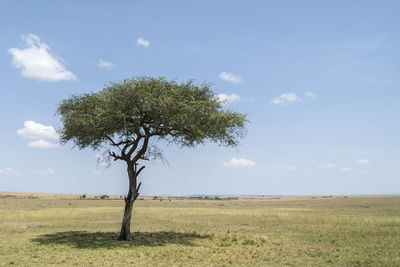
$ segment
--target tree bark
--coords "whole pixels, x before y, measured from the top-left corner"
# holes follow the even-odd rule
[[[137,167],[136,163],[134,163],[128,162],[127,165],[129,181],[129,189],[127,197],[125,197],[125,209],[123,217],[121,230],[119,240],[126,240],[124,241],[130,240],[131,237],[130,232],[130,227],[132,211],[133,205],[136,199],[139,194],[138,192],[140,185],[137,188]]]

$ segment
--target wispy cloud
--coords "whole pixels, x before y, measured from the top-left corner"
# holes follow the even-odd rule
[[[243,82],[243,79],[239,76],[234,75],[233,73],[227,72],[222,72],[219,74],[219,78],[225,81],[233,83],[239,83]]]
[[[307,91],[305,94],[306,97],[311,97],[309,98],[316,99],[317,98],[317,94],[316,94],[311,91]]]
[[[272,99],[271,104],[284,106],[289,105],[293,103],[299,102],[303,101],[294,93],[283,93],[283,94],[279,96]]]
[[[285,166],[285,170],[291,172],[295,171],[297,169],[295,167],[291,166]]]
[[[97,66],[101,68],[105,68],[109,69],[115,66],[114,65],[112,62],[106,61],[102,59],[100,59],[97,63],[96,61],[96,66]]]
[[[339,167],[334,163],[330,162],[325,164],[318,165],[317,168],[318,169],[326,169],[337,170],[344,173],[358,174],[356,173],[363,174],[367,174],[370,172],[364,169],[360,169],[362,166],[366,168],[369,163],[369,160],[365,159],[359,159],[361,160],[357,160],[355,163],[356,166],[350,167],[347,166]]]
[[[324,167],[331,169],[336,168],[336,164],[332,163],[328,163],[324,165],[326,166]]]
[[[332,163],[325,163],[327,164],[319,165],[318,164],[317,169],[322,169],[326,168],[328,169],[332,169],[336,168],[336,164]]]
[[[145,47],[149,47],[150,45],[150,41],[148,40],[146,40],[141,37],[140,36],[137,40],[137,45],[143,46]]]
[[[18,176],[22,174],[21,172],[15,169],[8,167],[7,168],[1,169],[0,170],[0,175],[9,176]]]
[[[367,159],[359,159],[361,160],[357,160],[355,164],[358,165],[368,165],[369,164],[369,160]]]
[[[37,35],[31,34],[23,35],[21,37],[24,43],[25,47],[21,49],[19,48],[10,48],[8,51],[13,57],[12,63],[16,68],[21,70],[22,77],[33,78],[42,81],[46,81],[50,82],[61,81],[76,80],[76,76],[66,69],[50,52],[50,47],[45,43],[40,41],[40,39]]]
[[[46,168],[48,169],[38,171],[34,171],[32,172],[33,174],[46,175],[54,175],[55,173],[54,169],[52,168]]]
[[[256,165],[257,164],[253,161],[248,159],[242,158],[236,158],[234,157],[229,160],[231,161],[225,162],[223,164],[223,166],[226,167],[252,167]]]

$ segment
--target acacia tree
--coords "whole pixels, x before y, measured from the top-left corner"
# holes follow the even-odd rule
[[[129,189],[125,201],[125,208],[119,240],[130,240],[130,226],[133,204],[138,196],[141,183],[137,184],[138,177],[145,166],[138,163],[163,156],[161,152],[153,141],[165,140],[170,143],[174,143],[184,147],[193,147],[199,144],[209,141],[228,146],[237,146],[239,138],[245,135],[246,131],[245,126],[246,120],[245,115],[223,109],[222,104],[207,84],[196,84],[191,81],[179,83],[161,78],[141,77],[134,79],[126,79],[119,82],[110,83],[107,87],[98,92],[71,96],[60,103],[58,109],[64,127],[60,128],[61,143],[72,141],[78,149],[90,148],[97,150],[103,150],[109,159],[126,161],[129,183]]]

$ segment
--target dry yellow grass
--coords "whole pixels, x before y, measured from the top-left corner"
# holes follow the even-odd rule
[[[106,200],[94,199],[80,199],[78,195],[1,192],[0,197],[0,264],[30,266],[47,265],[124,266],[128,265],[149,266],[221,266],[225,265],[248,266],[400,266],[400,196],[321,196],[246,198],[235,200],[189,200],[164,197],[155,200],[151,197],[145,197],[135,203],[132,227],[134,240],[127,242],[116,241],[122,217],[123,201],[118,198]]]

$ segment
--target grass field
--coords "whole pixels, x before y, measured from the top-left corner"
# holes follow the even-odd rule
[[[50,265],[121,266],[133,265],[146,266],[327,266],[400,266],[400,196],[325,196],[262,198],[240,198],[236,200],[209,200],[164,198],[154,200],[149,196],[135,202],[132,226],[134,240],[127,242],[117,241],[122,217],[124,202],[118,198],[105,200],[95,199],[93,195],[81,200],[78,195],[32,194],[23,194],[0,192],[0,264],[30,266]]]

